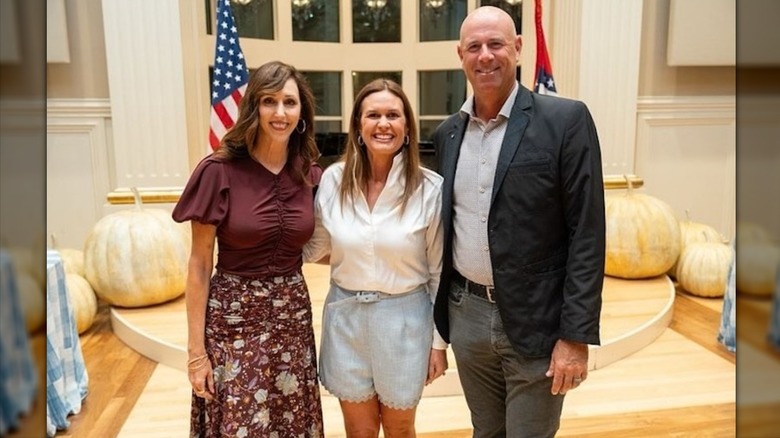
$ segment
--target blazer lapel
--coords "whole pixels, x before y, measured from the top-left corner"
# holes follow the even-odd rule
[[[442,158],[440,162],[440,172],[444,179],[442,190],[442,199],[443,209],[442,220],[445,227],[445,237],[449,231],[452,218],[452,212],[454,185],[454,181],[461,144],[463,137],[469,118],[461,114],[456,120],[445,134],[446,135]]]
[[[443,164],[442,174],[450,189],[453,187],[455,173],[461,145],[466,126],[469,120],[468,116],[461,114],[458,120],[447,133],[446,144],[446,152],[443,158],[442,166]]]
[[[519,86],[518,93],[514,104],[511,111],[498,159],[491,198],[491,205],[492,205],[499,190],[506,174],[510,163],[516,152],[520,144],[529,121],[529,117],[525,111],[526,109],[531,107],[532,101],[530,93],[525,87]]]

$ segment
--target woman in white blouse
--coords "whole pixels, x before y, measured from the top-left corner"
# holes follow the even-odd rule
[[[420,166],[415,119],[408,99],[399,85],[387,79],[377,79],[364,87],[356,98],[351,117],[348,138],[342,159],[325,170],[315,200],[315,233],[303,251],[306,261],[319,261],[330,255],[331,286],[324,308],[320,362],[321,382],[329,392],[339,398],[348,436],[377,437],[381,426],[385,437],[413,437],[415,413],[425,385],[444,374],[447,367],[446,344],[435,330],[432,321],[432,307],[438,287],[442,256],[441,203],[441,176]]]

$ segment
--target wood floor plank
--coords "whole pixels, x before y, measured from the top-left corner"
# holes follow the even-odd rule
[[[139,398],[138,402],[117,436],[121,438],[143,437],[148,438],[186,436],[189,429],[189,423],[191,390],[188,384],[186,374],[182,371],[159,364],[149,381],[147,389]]]
[[[571,408],[563,418],[560,437],[702,436],[734,436],[735,425],[734,382],[734,359],[717,352],[717,341],[705,334],[705,330],[717,330],[720,315],[715,304],[682,298],[676,303],[672,327],[650,346],[619,362],[593,373],[587,383],[567,399]],[[175,424],[186,423],[186,397],[183,405],[172,406],[164,394],[168,392],[177,394],[174,399],[182,399],[181,386],[172,382],[148,384],[157,370],[156,364],[130,349],[111,333],[108,310],[102,304],[96,325],[80,339],[90,379],[90,391],[81,414],[71,417],[72,426],[68,431],[59,433],[58,437],[91,438],[97,428],[103,437],[117,437],[135,408],[158,410],[153,417],[146,417],[150,431],[144,432],[139,429],[121,437],[181,436],[160,434]],[[425,400],[438,406],[433,411],[459,416],[457,421],[444,417],[438,427],[427,423],[428,418],[418,417],[420,438],[465,438],[471,436],[467,412],[447,408],[443,400]],[[753,428],[760,429],[771,411],[758,407],[747,414],[754,417]],[[671,374],[680,376],[679,382],[674,384]],[[681,369],[682,365],[692,363],[697,366]],[[463,398],[458,398],[459,410],[464,404]],[[663,405],[672,397],[672,404]],[[174,412],[165,417],[164,411]]]
[[[726,404],[708,405],[669,409],[642,411],[604,416],[592,416],[585,418],[563,418],[557,437],[604,438],[663,437],[735,437],[735,402]]]
[[[60,432],[57,436],[63,438],[116,437],[144,389],[156,366],[155,362],[141,355],[128,347],[112,333],[108,305],[101,302],[96,319],[92,327],[80,337],[83,355],[89,379],[89,389],[80,413],[69,418],[71,425],[67,431]]]
[[[680,333],[719,356],[736,364],[736,355],[730,352],[721,344],[717,340],[721,316],[721,312],[702,304],[686,293],[678,290],[674,305],[674,317],[669,328]]]

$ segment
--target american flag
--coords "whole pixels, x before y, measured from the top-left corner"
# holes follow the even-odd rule
[[[557,91],[553,77],[551,65],[546,46],[542,24],[542,9],[541,0],[535,0],[535,17],[536,31],[537,53],[534,86],[534,91],[541,94],[557,95]]]
[[[212,151],[217,149],[224,134],[234,124],[238,117],[238,106],[247,86],[249,73],[240,47],[238,34],[229,0],[218,0],[217,4],[215,57],[211,90],[211,109],[209,141]]]

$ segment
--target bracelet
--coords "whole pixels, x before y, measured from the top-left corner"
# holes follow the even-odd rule
[[[207,358],[207,354],[203,354],[203,355],[197,357],[189,360],[186,364],[191,365],[203,359]]]
[[[203,362],[196,366],[188,366],[188,370],[191,372],[199,370],[205,367],[208,363],[208,361],[203,361]]]

